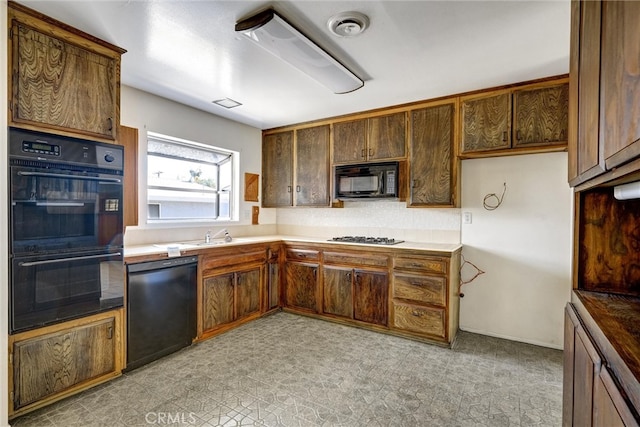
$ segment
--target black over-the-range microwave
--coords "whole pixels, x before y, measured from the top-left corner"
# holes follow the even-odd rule
[[[335,167],[335,178],[334,182],[336,199],[363,199],[398,198],[398,162],[386,162],[382,163],[341,165]]]

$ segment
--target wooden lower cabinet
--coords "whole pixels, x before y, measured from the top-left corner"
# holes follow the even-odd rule
[[[387,273],[368,271],[346,267],[323,266],[323,313],[378,325],[387,326],[388,320],[388,277]]]
[[[388,322],[388,274],[377,272],[370,272],[359,270],[354,270],[354,319],[360,321],[383,326],[387,326]]]
[[[393,262],[393,279],[391,295],[391,302],[392,312],[390,325],[393,329],[416,336],[430,338],[448,345],[452,344],[455,339],[458,327],[459,296],[457,284],[459,283],[459,252],[450,257],[425,255],[395,256]]]
[[[311,264],[287,261],[285,265],[285,274],[284,305],[288,307],[316,313],[318,312],[317,303],[317,297],[318,287],[317,282],[318,268],[318,264]]]
[[[280,255],[282,251],[279,245],[267,248],[267,261],[266,294],[265,311],[277,309],[280,305],[281,270],[280,263],[281,265]]]
[[[563,427],[574,426],[578,427],[587,426],[610,427],[617,426],[638,426],[638,421],[634,418],[633,411],[612,376],[607,364],[576,311],[570,302],[565,309],[564,361],[563,396]]]
[[[252,315],[260,315],[261,289],[263,270],[262,264],[244,269],[235,268],[236,271],[207,275],[203,280],[203,331],[206,333],[222,326],[227,325]]]
[[[45,405],[119,375],[124,367],[123,313],[121,309],[69,322],[9,336],[10,354],[9,362],[10,376],[10,395],[9,416],[13,417]]]

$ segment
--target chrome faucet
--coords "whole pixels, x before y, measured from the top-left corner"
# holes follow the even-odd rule
[[[231,242],[232,238],[227,229],[222,229],[213,235],[211,235],[211,231],[209,229],[205,235],[205,243],[210,243],[212,238],[213,238],[217,237],[224,233],[224,241],[227,242]]]

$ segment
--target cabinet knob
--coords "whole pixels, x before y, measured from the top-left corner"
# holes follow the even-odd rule
[[[417,311],[413,310],[412,313],[412,315],[416,317],[420,317],[420,313]]]
[[[298,184],[296,187],[296,192],[300,192],[301,190],[300,186]]]
[[[503,132],[503,137],[502,141],[505,142],[508,140],[508,132],[506,131]]]
[[[411,186],[412,188],[416,188],[417,186],[417,179],[416,181],[415,179],[411,181]]]
[[[110,116],[108,119],[109,125],[108,130],[111,131],[113,130],[113,120]]]
[[[370,149],[369,147],[368,152],[369,157],[373,157],[373,152],[371,148]]]
[[[287,186],[287,192],[290,193],[292,192],[292,188],[291,186]]]
[[[365,149],[362,149],[361,152],[361,157],[364,158],[365,158]]]
[[[110,325],[107,329],[107,339],[112,339],[113,337],[113,327],[111,326]]]

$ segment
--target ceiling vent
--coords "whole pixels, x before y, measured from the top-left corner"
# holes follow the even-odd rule
[[[344,12],[331,17],[327,24],[330,31],[335,35],[341,37],[352,37],[360,34],[365,31],[369,24],[369,20],[367,16],[358,12]]]

